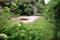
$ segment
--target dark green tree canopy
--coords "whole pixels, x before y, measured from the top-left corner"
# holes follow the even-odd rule
[[[10,8],[10,11],[15,13],[22,14],[22,13],[25,14],[30,14],[28,12],[32,13],[31,12],[33,11],[32,6],[35,5],[38,0],[6,0],[3,2],[5,6],[6,7]],[[29,12],[28,10],[29,8]]]

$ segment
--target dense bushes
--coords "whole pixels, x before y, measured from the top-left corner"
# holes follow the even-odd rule
[[[17,23],[19,24],[9,23],[10,24],[6,24],[4,27],[4,28],[5,29],[1,28],[2,30],[1,34],[2,33],[7,35],[7,40],[40,40],[40,36],[39,38],[40,34],[39,36],[40,31],[38,30],[41,30],[37,28],[35,29],[32,27],[26,24],[21,23],[23,24]],[[2,36],[2,38],[3,38],[3,37]]]
[[[46,12],[44,12],[47,19],[48,19],[53,22],[54,20],[54,22],[59,23],[55,21],[59,21],[60,20],[59,16],[60,17],[59,15],[60,11],[59,13],[60,9],[59,6],[60,8],[60,2],[59,4],[60,1],[56,0],[58,1],[55,0],[50,1],[46,6],[45,11]]]
[[[38,2],[38,0],[29,0],[27,1],[27,0],[23,0],[21,1],[21,0],[5,0],[4,2],[0,2],[2,7],[3,6],[3,9],[6,6],[6,7],[10,8],[10,12],[16,13],[15,14],[20,14],[20,15],[33,15],[34,14],[34,10],[35,8],[32,7],[37,5],[36,4]],[[39,5],[37,6],[38,7],[38,9],[43,9],[43,8],[41,8],[41,6],[43,7],[44,4],[44,1],[41,1],[41,3],[43,3],[43,5],[40,6],[39,8]],[[40,4],[38,3],[38,4]],[[39,10],[38,11],[39,12]],[[42,12],[42,10],[41,11]]]
[[[54,8],[57,3],[57,2],[53,0],[51,1],[46,5],[45,9],[44,14],[47,20],[48,19],[50,21],[54,21],[54,19],[55,13]]]
[[[51,0],[46,6],[45,11],[45,15],[46,19],[49,19],[49,21],[54,23],[55,25],[55,29],[54,27],[55,34],[54,32],[55,36],[54,34],[55,38],[55,40],[59,40],[60,40],[59,38],[60,38],[59,36],[58,38],[58,36],[60,32],[59,33],[60,29],[60,20],[59,22],[60,18],[59,19],[60,15],[59,12],[60,14],[60,0]]]
[[[22,0],[22,1],[21,0],[5,0],[4,4],[5,6],[9,7],[11,12],[15,13],[15,14],[23,14],[24,15],[25,14],[25,15],[32,15],[33,9],[32,6],[37,2],[37,0],[34,0],[32,1],[32,0],[29,0],[27,1],[27,0]],[[28,9],[29,9],[29,10]],[[28,10],[28,11],[27,10]]]

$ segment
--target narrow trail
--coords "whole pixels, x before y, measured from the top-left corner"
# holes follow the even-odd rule
[[[33,22],[41,16],[20,16],[16,18],[15,18],[10,19],[16,22],[20,22],[27,23],[32,23]]]

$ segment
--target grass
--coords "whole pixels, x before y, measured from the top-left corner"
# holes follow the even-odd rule
[[[22,22],[21,27],[22,25],[21,30],[25,30],[26,31],[26,35],[22,37],[25,37],[27,34],[28,38],[27,36],[28,39],[26,40],[30,39],[28,40],[32,39],[31,40],[51,40],[52,39],[54,35],[53,36],[54,32],[54,29],[53,31],[54,26],[53,23],[51,23],[43,17],[41,17],[39,18],[31,24],[27,24],[23,23]],[[29,38],[30,37],[32,38]],[[33,39],[33,38],[34,38],[35,39]]]
[[[5,26],[3,27],[5,27],[4,32],[12,38],[12,40],[17,40],[15,39],[20,40],[51,40],[53,37],[54,30],[53,32],[54,25],[47,20],[43,17],[41,17],[39,18],[31,24],[26,24],[21,22],[21,25],[20,23],[16,24],[14,22],[14,25],[12,21],[12,23],[8,22],[10,23]],[[10,30],[14,29],[13,30],[13,31]]]
[[[42,18],[38,18],[32,25],[33,28],[34,26],[34,30],[36,28],[40,29],[40,36],[41,40],[49,40],[53,38],[53,31],[54,25],[46,20],[44,17],[40,17]]]

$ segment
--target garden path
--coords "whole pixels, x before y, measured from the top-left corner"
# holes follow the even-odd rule
[[[35,20],[39,18],[39,16],[20,16],[16,18],[12,18],[12,20],[14,20],[16,22],[20,22],[27,23],[31,23],[35,21]]]

